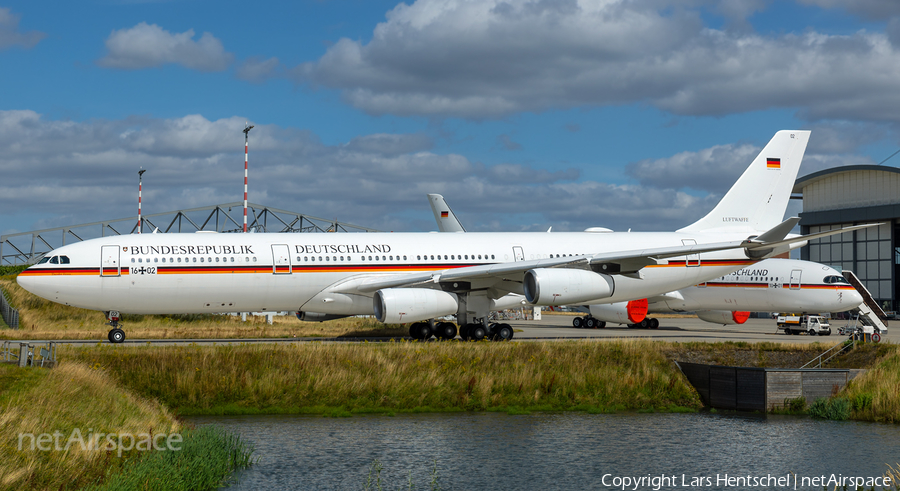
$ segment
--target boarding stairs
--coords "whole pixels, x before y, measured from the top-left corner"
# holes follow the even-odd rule
[[[850,311],[851,315],[856,315],[856,320],[861,327],[867,332],[870,327],[873,332],[883,336],[887,333],[887,317],[885,313],[871,295],[867,289],[851,270],[844,270],[843,275],[848,281],[860,294],[863,297],[864,301],[857,309]]]

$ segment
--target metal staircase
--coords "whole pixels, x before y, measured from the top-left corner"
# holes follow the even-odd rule
[[[884,312],[865,287],[852,271],[848,270],[844,270],[843,275],[848,281],[863,297],[864,301],[858,308],[850,312],[858,314],[858,322],[864,327],[871,327],[876,334],[884,335],[887,331],[887,318]]]

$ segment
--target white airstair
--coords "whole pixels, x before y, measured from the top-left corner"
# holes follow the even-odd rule
[[[844,270],[843,275],[850,283],[863,297],[864,301],[858,308],[849,312],[856,315],[858,324],[863,328],[864,332],[871,330],[872,333],[876,333],[883,337],[887,332],[887,323],[886,316],[884,312],[865,287],[852,271]]]

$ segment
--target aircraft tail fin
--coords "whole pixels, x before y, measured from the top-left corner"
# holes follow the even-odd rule
[[[810,135],[809,130],[781,130],[775,135],[711,212],[696,222],[679,230],[679,232],[698,232],[727,229],[751,233],[769,230],[782,222],[790,196]]]
[[[444,199],[442,195],[438,194],[427,194],[438,227],[441,232],[465,232],[465,229]]]

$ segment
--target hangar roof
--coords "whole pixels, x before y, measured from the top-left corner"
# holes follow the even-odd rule
[[[863,171],[880,171],[900,174],[900,168],[887,166],[875,165],[851,165],[847,166],[843,166],[826,169],[806,175],[797,179],[791,193],[803,193],[803,188],[813,183],[830,177],[836,174]]]

